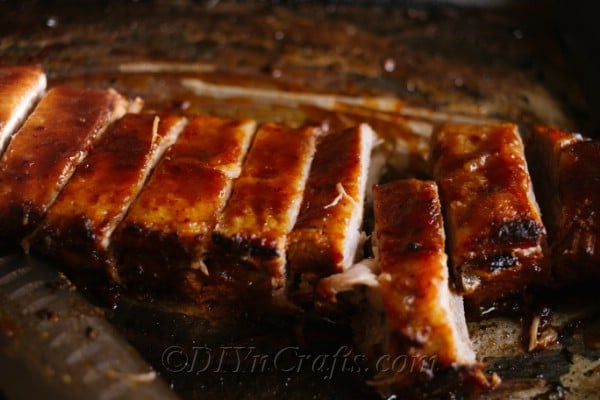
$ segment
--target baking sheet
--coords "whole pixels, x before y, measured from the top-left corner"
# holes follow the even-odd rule
[[[392,173],[426,175],[426,128],[444,118],[471,118],[478,121],[502,119],[518,122],[523,127],[538,121],[591,133],[598,130],[572,68],[572,62],[553,9],[533,1],[496,9],[419,6],[408,3],[375,6],[289,2],[285,4],[181,1],[125,2],[49,3],[27,2],[0,2],[0,64],[41,63],[48,72],[50,85],[65,83],[85,86],[112,87],[131,97],[142,96],[148,108],[188,115],[201,112],[225,116],[245,116],[297,125],[308,122],[333,126],[352,122],[354,118],[367,118],[386,134]],[[341,365],[352,358],[350,327],[342,321],[327,321],[308,314],[304,316],[250,314],[234,306],[225,306],[215,294],[200,305],[184,301],[123,293],[96,281],[80,282],[80,289],[105,309],[110,320],[183,398],[377,398],[377,394],[365,383],[370,371]],[[479,357],[505,381],[495,392],[480,395],[484,398],[562,398],[589,398],[600,389],[597,311],[593,290],[577,289],[556,294],[534,293],[527,312],[469,321],[469,329]],[[527,353],[524,333],[531,324],[531,310],[546,306],[553,310],[549,324],[558,332],[558,343],[545,350]],[[281,101],[281,94],[324,94],[364,100],[366,107],[356,107],[341,118],[339,112],[309,101]],[[225,97],[194,89],[189,80],[221,87],[260,88],[276,95],[259,98],[250,94]],[[428,111],[421,116],[389,121],[394,112],[379,113],[367,99],[396,99],[407,109]],[[447,397],[442,385],[427,390],[428,397]]]

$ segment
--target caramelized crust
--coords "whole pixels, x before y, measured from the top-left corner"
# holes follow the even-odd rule
[[[31,240],[34,249],[62,261],[66,261],[70,267],[98,267],[110,265],[110,256],[107,251],[111,234],[122,219],[141,188],[151,169],[167,147],[173,143],[183,126],[185,119],[176,116],[148,114],[127,114],[108,129],[86,159],[80,164],[60,195],[48,211],[45,221],[35,232]]]
[[[40,67],[34,66],[18,66],[14,67],[0,67],[0,155],[14,130],[23,122],[27,114],[42,95],[46,87],[46,77],[44,72]]]
[[[118,265],[120,277],[124,282],[143,279],[146,284],[160,283],[173,278],[172,270],[204,267],[203,258],[218,215],[225,205],[230,193],[232,178],[237,176],[255,130],[255,122],[248,120],[229,120],[206,116],[197,116],[192,119],[176,142],[166,153],[115,234],[113,245],[119,261]]]
[[[588,277],[600,278],[600,142],[594,141],[582,141],[569,146],[560,154],[559,169],[559,187],[558,194],[560,198],[561,208],[560,217],[553,241],[553,249],[556,259],[556,274],[558,278],[565,278],[572,281]]]
[[[0,162],[0,239],[6,243],[15,243],[35,228],[72,174],[75,168],[85,157],[96,140],[110,123],[124,114],[130,104],[114,90],[88,90],[64,86],[60,86],[49,91],[11,141]]]
[[[374,133],[369,126],[365,124],[327,135],[320,141],[312,164],[301,207],[295,226],[289,237],[289,244],[287,252],[290,269],[295,272],[311,272],[322,276],[340,272],[352,264],[359,240],[360,226],[362,219],[364,196],[371,151],[374,139]]]
[[[315,148],[316,135],[321,131],[315,128],[290,129],[274,124],[264,124],[258,131],[243,168],[242,173],[234,185],[233,192],[227,206],[219,219],[213,238],[214,243],[224,254],[234,255],[264,272],[264,276],[271,279],[274,287],[279,288],[283,286],[285,275],[285,252],[287,236],[295,224],[302,200],[302,196]]]
[[[531,167],[533,180],[543,213],[544,223],[546,224],[553,257],[555,277],[562,283],[570,283],[600,277],[600,192],[597,187],[600,182],[600,143],[583,138],[581,135],[545,126],[538,125],[533,127],[527,146],[527,152]]]
[[[445,249],[445,238],[440,204],[435,183],[410,179],[392,182],[374,187],[375,228],[373,242],[381,273],[378,278],[389,330],[382,352],[394,359],[400,355],[405,355],[422,364],[416,371],[396,371],[395,381],[403,385],[417,378],[417,372],[435,368],[443,368],[474,365],[475,357],[468,336],[461,297],[450,291]]]
[[[543,125],[534,125],[525,145],[532,181],[542,214],[542,218],[548,233],[549,242],[552,242],[554,233],[559,229],[560,220],[559,179],[559,163],[560,155],[564,149],[576,142],[583,140],[583,136]]]
[[[524,155],[523,145],[516,126],[511,124],[481,126],[448,124],[437,128],[432,138],[432,157],[435,178],[438,183],[449,235],[451,261],[457,286],[474,305],[482,305],[512,294],[520,293],[531,282],[541,283],[546,277],[546,269],[543,263],[543,248],[545,244],[545,230],[535,201]]]

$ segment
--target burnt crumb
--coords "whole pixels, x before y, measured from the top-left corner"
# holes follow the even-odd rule
[[[44,308],[39,310],[34,314],[39,318],[53,323],[58,321],[58,314],[54,311],[50,310],[46,308]]]
[[[87,326],[85,330],[85,335],[87,339],[94,340],[98,337],[99,334],[97,330],[90,326]]]
[[[497,237],[499,241],[509,243],[516,243],[526,241],[538,241],[543,232],[543,227],[534,220],[518,220],[505,223],[500,226],[497,232]]]
[[[496,256],[492,257],[489,263],[489,271],[494,272],[501,269],[508,268],[512,267],[516,265],[518,260],[516,256],[509,254],[503,254]]]

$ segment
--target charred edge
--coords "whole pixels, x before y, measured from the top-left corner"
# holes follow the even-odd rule
[[[218,247],[229,252],[234,252],[244,256],[255,257],[263,259],[274,259],[280,257],[280,253],[277,248],[263,239],[249,238],[239,234],[229,237],[228,237],[216,232],[212,234],[212,242]]]
[[[492,273],[501,270],[505,270],[520,266],[520,260],[518,256],[507,252],[496,254],[478,256],[465,260],[455,268],[457,277],[473,274],[478,275],[478,271],[484,272],[483,271],[485,267]],[[460,288],[463,285],[459,285]]]
[[[123,229],[123,233],[124,235],[143,236],[146,231],[145,227],[139,224],[134,223],[129,225],[128,225]]]
[[[65,233],[60,233],[61,230],[51,229],[55,236],[59,237],[62,236],[68,238],[72,238],[83,242],[96,243],[99,239],[98,235],[95,232],[95,228],[92,221],[88,217],[83,214],[79,214],[71,220],[64,232]]]
[[[186,244],[180,236],[175,232],[165,232],[149,229],[143,225],[134,223],[127,226],[123,229],[121,237],[123,242],[118,245],[117,251],[121,251],[133,254],[142,258],[150,254],[154,257],[163,260],[165,264],[170,265],[168,260],[172,261],[172,267],[176,268],[185,268],[181,266],[191,262],[191,252]],[[174,262],[178,260],[182,260],[179,262]]]
[[[507,243],[517,243],[525,241],[530,242],[537,242],[542,237],[544,230],[540,223],[534,220],[526,220],[525,219],[507,222],[500,225],[497,231],[497,238],[500,242]]]
[[[177,285],[176,280],[178,275],[173,272],[188,269],[192,261],[190,249],[178,234],[173,232],[165,232],[149,229],[142,224],[133,223],[124,227],[112,249],[117,258],[116,269],[109,265],[109,273],[114,280],[120,283],[142,288],[147,288],[160,291],[169,291]]]
[[[488,258],[489,267],[489,271],[492,272],[513,267],[518,264],[518,258],[514,255],[506,253],[494,256]]]

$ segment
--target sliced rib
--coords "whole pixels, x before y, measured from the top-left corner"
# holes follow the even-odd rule
[[[321,132],[316,128],[309,127],[292,129],[273,124],[265,124],[260,127],[243,168],[242,173],[235,183],[232,194],[227,206],[219,219],[213,238],[214,244],[222,254],[250,265],[246,268],[239,264],[231,267],[235,269],[235,274],[242,274],[247,270],[255,269],[257,273],[252,275],[271,282],[266,285],[274,289],[282,288],[285,281],[285,273],[287,236],[295,224],[300,208],[304,189],[315,150],[316,137]]]
[[[440,204],[435,183],[415,180],[405,180],[374,187],[375,227],[373,244],[381,272],[378,278],[381,288],[384,307],[388,321],[389,333],[384,344],[383,354],[394,355],[408,355],[419,362],[421,372],[429,368],[446,368],[454,366],[472,366],[475,362],[475,356],[469,340],[461,297],[451,292],[445,247],[445,237]],[[409,374],[405,377],[395,376],[398,381],[415,378]],[[434,362],[429,366],[420,363]]]
[[[113,247],[118,260],[118,279],[125,282],[142,281],[147,285],[163,284],[174,277],[173,271],[194,268],[205,268],[203,258],[218,216],[225,205],[230,193],[232,180],[239,175],[241,164],[252,139],[256,125],[252,120],[232,120],[206,116],[197,116],[190,121],[173,146],[169,148],[115,233],[113,240]]]
[[[46,87],[46,77],[44,72],[40,67],[34,66],[17,66],[13,67],[0,67],[0,154],[13,133],[25,119],[28,113],[43,94]]]
[[[533,193],[532,186],[524,156],[523,144],[516,126],[512,124],[502,124],[482,126],[446,124],[436,129],[432,138],[432,158],[435,178],[438,184],[447,225],[451,262],[457,286],[474,306],[483,306],[501,298],[520,293],[531,283],[542,283],[548,277],[548,269],[544,261],[545,231]]]
[[[587,279],[600,277],[600,193],[599,189],[600,177],[600,142],[585,139],[581,135],[545,126],[535,126],[527,146],[528,155],[534,179],[534,183],[542,208],[544,220],[547,227],[553,258],[555,275],[560,283],[570,283]]]
[[[368,125],[362,124],[356,127],[326,135],[318,144],[304,193],[302,204],[294,229],[290,234],[287,255],[290,271],[297,273],[308,273],[321,277],[342,271],[352,265],[359,242],[365,194],[371,151],[376,135]]]
[[[445,235],[437,188],[435,182],[407,179],[373,187],[375,219],[375,228],[372,241],[375,260],[365,259],[343,272],[322,279],[318,288],[322,297],[331,303],[340,292],[348,292],[341,299],[359,304],[359,310],[364,308],[364,302],[360,297],[358,288],[367,288],[363,292],[369,306],[355,318],[355,340],[371,366],[376,367],[376,374],[370,383],[383,393],[390,389],[404,388],[430,378],[435,373],[443,370],[456,369],[476,378],[479,370],[467,331],[462,298],[451,290],[445,250]]]
[[[49,210],[43,223],[25,243],[26,248],[31,244],[35,250],[64,262],[72,268],[83,267],[105,268],[111,266],[111,258],[108,252],[111,234],[122,219],[144,183],[151,170],[168,146],[172,144],[183,127],[185,119],[177,116],[149,114],[127,114],[110,127],[84,161],[80,164],[63,190]]]
[[[49,91],[11,141],[0,162],[0,239],[6,243],[16,243],[35,228],[72,174],[76,166],[84,159],[96,140],[111,122],[125,114],[131,104],[113,90],[88,90],[65,86],[60,86]]]

